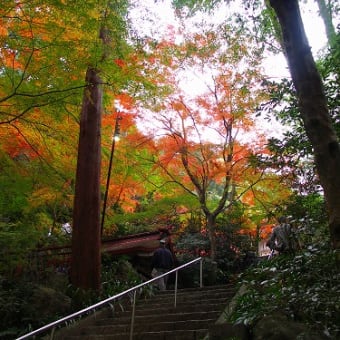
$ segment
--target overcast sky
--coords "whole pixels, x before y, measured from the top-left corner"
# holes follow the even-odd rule
[[[144,0],[131,14],[139,30],[145,31],[145,33],[154,37],[160,37],[167,34],[169,25],[173,25],[176,26],[176,20],[172,9],[170,0],[163,0],[156,3],[152,0]],[[302,16],[305,27],[306,33],[314,55],[316,57],[319,52],[325,47],[326,41],[325,31],[323,23],[317,14],[317,5],[315,0],[308,0],[306,3],[300,2]],[[276,77],[289,76],[286,60],[282,54],[273,58],[271,56],[266,65],[266,72],[269,76]],[[216,22],[221,21],[230,15],[233,8],[228,5],[220,9],[213,19]]]
[[[138,1],[138,7],[130,14],[135,23],[135,27],[141,32],[145,32],[145,35],[151,36],[155,38],[161,38],[169,34],[169,26],[177,26],[177,22],[170,4],[171,0],[164,0],[160,1],[155,4],[153,0],[144,0],[141,5]],[[306,3],[300,2],[302,18],[304,23],[306,33],[315,58],[321,50],[326,46],[326,38],[324,25],[317,13],[317,5],[315,0],[307,0]],[[282,53],[278,55],[268,57],[265,63],[265,74],[270,78],[275,79],[279,79],[283,77],[290,77],[286,60]],[[194,96],[206,91],[206,85],[199,75],[195,74],[184,74],[181,85],[189,89],[190,94]],[[268,123],[260,118],[259,124],[260,128],[267,136],[272,135],[279,137],[282,131],[282,127],[274,122]],[[221,22],[230,16],[233,8],[229,6],[225,6],[219,10],[212,19],[214,23]]]

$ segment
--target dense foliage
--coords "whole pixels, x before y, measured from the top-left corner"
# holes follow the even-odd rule
[[[240,276],[240,284],[245,285],[248,290],[239,299],[236,307],[231,317],[231,321],[252,326],[262,317],[278,311],[284,314],[293,320],[308,324],[311,328],[320,331],[332,339],[336,339],[340,333],[340,314],[339,305],[340,275],[336,252],[329,249],[329,243],[311,245],[293,257],[280,256],[260,262],[258,266],[251,268]]]
[[[33,271],[32,267],[25,270],[23,275],[11,278],[7,276],[0,275],[0,338],[9,340],[43,326],[48,323],[96,303],[101,300],[119,293],[127,289],[140,283],[142,279],[125,257],[114,258],[105,256],[103,259],[102,276],[103,281],[101,293],[98,297],[98,292],[90,291],[84,291],[76,289],[69,284],[67,274],[60,272],[56,272],[52,269],[48,269],[42,272]],[[144,290],[140,294],[146,294],[151,292]],[[118,300],[118,305],[126,302]],[[50,295],[44,295],[46,291]]]

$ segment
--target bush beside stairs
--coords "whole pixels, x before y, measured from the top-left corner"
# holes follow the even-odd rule
[[[136,302],[133,340],[189,340],[193,339],[198,340],[205,338],[209,329],[217,320],[221,316],[235,294],[235,287],[233,284],[225,285],[180,289],[177,293],[177,308],[174,307],[174,290],[168,290],[164,292],[159,292],[149,298],[141,298]],[[121,308],[107,309],[100,311],[68,328],[56,332],[54,339],[72,340],[83,339],[122,340],[126,340],[130,339],[130,332],[132,309],[131,305],[125,308]]]

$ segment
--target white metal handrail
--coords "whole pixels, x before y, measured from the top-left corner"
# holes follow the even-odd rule
[[[99,302],[81,310],[46,325],[40,328],[19,337],[16,340],[28,339],[52,328],[51,339],[53,339],[53,335],[56,327],[66,322],[81,316],[87,313],[105,305],[121,297],[133,292],[133,302],[131,323],[130,330],[130,340],[132,340],[133,335],[134,321],[135,310],[136,296],[136,292],[138,289],[156,281],[161,278],[166,276],[172,273],[176,273],[175,281],[174,300],[174,307],[178,306],[177,305],[177,294],[178,272],[179,270],[189,266],[196,263],[200,260],[200,287],[203,287],[203,259],[200,257],[193,260],[175,268],[165,273],[140,284],[120,293]]]

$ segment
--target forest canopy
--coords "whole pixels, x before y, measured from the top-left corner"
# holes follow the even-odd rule
[[[29,250],[39,244],[64,243],[62,225],[69,223],[89,239],[95,235],[97,239],[150,230],[167,225],[182,233],[192,229],[206,234],[209,240],[209,254],[213,258],[218,254],[218,234],[224,228],[236,228],[235,234],[249,234],[255,241],[263,227],[274,224],[279,214],[289,212],[296,221],[310,218],[326,204],[332,245],[338,248],[340,218],[338,180],[339,91],[339,34],[337,30],[339,4],[335,1],[327,2],[327,13],[320,6],[318,15],[326,27],[325,47],[315,63],[311,53],[301,61],[294,47],[299,44],[286,28],[289,23],[300,25],[297,1],[289,1],[293,9],[289,10],[278,1],[173,1],[173,8],[175,21],[159,30],[157,19],[136,2],[126,1],[39,1],[21,2],[5,0],[0,11],[0,178],[0,232],[7,247],[19,248],[21,241]],[[263,60],[270,53],[280,53],[287,58],[291,76],[274,80],[263,66]],[[98,144],[98,156],[91,158],[96,152],[85,147],[88,132]],[[87,219],[88,210],[82,199],[90,190],[95,208]],[[91,124],[84,130],[87,118],[97,114],[98,131],[90,134]],[[107,195],[104,226],[99,225],[105,191]],[[89,185],[95,164],[98,183],[95,189]],[[114,132],[120,134],[120,140],[112,145]],[[7,238],[20,234],[20,240],[7,242]],[[309,38],[302,34],[301,41],[307,47]],[[82,245],[74,232],[72,243]],[[96,225],[95,230],[85,227],[86,222]],[[310,93],[321,100],[314,105]],[[81,169],[88,171],[79,181]],[[280,126],[280,133],[274,133],[275,126]],[[305,89],[306,81],[315,85]],[[99,261],[92,265],[98,271]],[[85,222],[78,222],[80,214]],[[316,0],[318,6],[325,2]],[[255,247],[251,241],[247,247]]]

